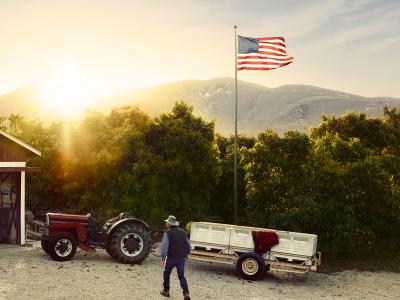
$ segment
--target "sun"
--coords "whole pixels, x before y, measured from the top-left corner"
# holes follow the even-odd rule
[[[70,61],[57,67],[47,80],[46,80],[41,84],[40,91],[41,96],[44,103],[50,110],[55,111],[65,119],[72,119],[80,116],[88,106],[94,95],[90,90],[90,86],[83,70],[77,66],[74,60]]]

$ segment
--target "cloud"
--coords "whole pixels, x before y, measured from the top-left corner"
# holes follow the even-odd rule
[[[357,12],[358,12],[367,6],[377,1],[372,0],[357,0],[359,1],[353,0],[348,0],[341,4],[343,5],[335,12],[338,15],[347,15],[354,16],[356,11]]]
[[[329,27],[333,22],[339,18],[351,17],[351,19],[373,2],[372,0],[361,0],[357,1],[353,0],[337,0],[335,1],[314,1],[308,5],[303,5],[299,8],[295,7],[294,10],[290,7],[278,14],[268,15],[261,21],[259,27],[262,28],[276,28],[277,31],[285,33],[285,36],[291,39],[301,39],[318,32],[318,30],[325,27]]]
[[[318,52],[340,47],[347,47],[346,50],[352,45],[352,50],[365,52],[374,49],[379,49],[392,43],[381,43],[383,37],[389,40],[387,41],[395,40],[399,34],[400,14],[400,3],[383,3],[380,6],[370,7],[371,3],[375,4],[375,2],[366,0],[355,2],[351,1],[352,5],[347,6],[348,2],[342,2],[341,6],[333,7],[324,20],[317,27],[315,21],[310,21],[306,27],[302,30],[308,29],[301,38],[307,42],[298,44],[300,53],[309,52]],[[311,30],[311,24],[316,27]]]
[[[372,52],[379,52],[383,51],[388,47],[390,47],[394,45],[395,44],[400,43],[400,36],[394,36],[390,37],[381,39],[375,43],[370,46],[369,49]]]

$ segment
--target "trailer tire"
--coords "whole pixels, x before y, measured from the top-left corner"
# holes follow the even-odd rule
[[[255,280],[259,279],[261,275],[265,272],[265,264],[263,259],[259,254],[251,252],[247,253],[245,253],[239,256],[239,257],[236,264],[236,269],[240,276],[245,279],[251,280]]]
[[[266,264],[268,265],[265,265],[265,268],[264,273],[266,273],[270,271],[270,264]]]

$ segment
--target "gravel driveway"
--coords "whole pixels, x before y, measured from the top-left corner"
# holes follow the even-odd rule
[[[34,243],[34,247],[12,247],[0,248],[0,299],[144,299],[164,299],[160,294],[162,279],[162,271],[158,258],[151,255],[142,265],[125,265],[117,263],[108,256],[105,251],[100,251],[96,254],[87,254],[79,250],[73,260],[63,263],[52,261],[41,249],[38,243]],[[294,275],[279,273],[269,273],[262,280],[255,282],[239,279],[235,274],[233,266],[190,261],[187,265],[187,276],[191,292],[192,299],[358,299],[399,299],[400,291],[400,273],[390,272],[376,272],[349,270],[329,274],[319,273],[313,273],[306,275]],[[171,299],[182,299],[179,283],[175,271],[171,281]]]

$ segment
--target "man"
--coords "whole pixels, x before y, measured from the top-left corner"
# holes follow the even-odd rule
[[[181,287],[183,291],[184,300],[190,300],[188,285],[187,281],[184,275],[185,260],[190,252],[191,251],[191,247],[185,231],[179,228],[179,223],[174,216],[171,215],[165,220],[167,229],[163,236],[161,247],[161,263],[164,268],[163,277],[164,281],[163,283],[164,289],[160,292],[162,296],[169,297],[170,295],[169,291],[170,289],[170,275],[174,267],[176,267]]]

